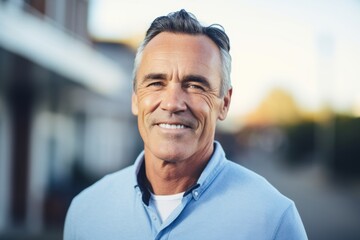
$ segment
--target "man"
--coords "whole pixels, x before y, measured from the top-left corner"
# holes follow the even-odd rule
[[[307,239],[301,220],[293,202],[282,195],[260,176],[226,159],[220,143],[214,141],[215,128],[217,120],[224,120],[229,109],[231,97],[229,39],[222,29],[216,25],[204,27],[190,14],[182,10],[177,12],[155,19],[147,32],[145,39],[138,51],[135,62],[134,79],[134,89],[132,99],[132,111],[138,118],[139,131],[144,143],[144,150],[138,157],[133,166],[109,175],[82,192],[73,201],[67,215],[64,234],[64,239],[217,239]]]

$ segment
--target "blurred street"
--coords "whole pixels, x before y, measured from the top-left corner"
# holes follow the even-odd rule
[[[304,223],[309,239],[316,240],[334,240],[342,239],[351,240],[360,239],[360,182],[345,183],[341,184],[332,182],[330,176],[318,163],[299,167],[287,167],[281,162],[281,158],[260,150],[251,150],[246,155],[235,157],[237,162],[263,176],[283,194],[294,200]]]

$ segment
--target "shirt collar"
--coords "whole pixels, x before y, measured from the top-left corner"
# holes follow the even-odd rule
[[[189,188],[184,194],[185,197],[188,194],[196,192],[194,197],[196,200],[200,198],[201,194],[203,193],[216,177],[220,172],[224,165],[225,161],[225,154],[223,149],[220,143],[214,140],[214,151],[210,159],[205,168],[201,174],[196,184]],[[136,184],[134,188],[138,188],[142,194],[142,201],[148,206],[151,195],[148,186],[148,184],[145,173],[144,156],[144,151],[142,151],[137,158],[134,164],[135,169],[135,173],[134,175]]]
[[[149,204],[151,194],[149,189],[148,188],[148,184],[145,172],[144,155],[144,151],[142,151],[137,158],[134,164],[135,168],[135,173],[134,175],[136,184],[137,185],[133,186],[141,192],[143,202],[148,206]]]
[[[202,194],[210,185],[223,168],[225,164],[226,156],[225,158],[225,153],[220,143],[216,141],[214,141],[214,150],[213,154],[205,168],[199,178],[197,182],[198,188],[196,189],[197,190],[193,189],[192,190],[193,195],[196,200],[200,198]]]

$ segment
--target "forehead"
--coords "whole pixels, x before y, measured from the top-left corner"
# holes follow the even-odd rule
[[[144,67],[148,67],[152,68],[157,65],[161,67],[170,67],[175,65],[179,67],[195,68],[199,70],[202,68],[209,68],[206,70],[219,70],[221,66],[221,58],[219,49],[215,43],[211,39],[204,35],[193,35],[177,33],[162,32],[153,38],[144,48],[142,60],[140,64],[140,68]]]
[[[217,45],[208,37],[204,35],[200,34],[193,35],[189,34],[181,33],[161,32],[152,39],[149,42],[146,46],[144,51],[152,51],[158,48],[172,49],[175,45],[177,49],[187,50],[186,49],[190,50],[195,48],[199,51],[212,51],[219,52]]]

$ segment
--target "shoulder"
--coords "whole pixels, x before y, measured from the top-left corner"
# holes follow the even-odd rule
[[[274,236],[274,239],[283,239],[284,236],[301,236],[292,239],[307,239],[304,228],[297,210],[293,201],[281,193],[263,177],[256,173],[240,165],[233,162],[227,161],[223,170],[213,189],[217,188],[217,194],[222,199],[222,203],[227,202],[221,206],[224,206],[222,211],[227,211],[227,215],[231,218],[248,225],[248,229],[252,229],[256,226],[263,226],[257,229],[258,233],[264,236]]]
[[[217,221],[222,225],[223,219],[227,219],[227,224],[222,227],[234,235],[242,236],[241,239],[266,239],[270,236],[275,236],[270,239],[307,239],[302,237],[298,238],[292,236],[306,236],[299,216],[293,201],[282,194],[263,177],[256,173],[240,165],[225,159],[221,170],[208,187],[200,196],[199,201],[193,203],[194,205],[193,211],[199,214],[192,214],[192,216],[202,216],[201,221],[207,221],[209,225]],[[280,238],[288,235],[288,238]]]
[[[221,161],[222,169],[219,174],[216,178],[215,182],[217,182],[231,193],[230,196],[234,196],[247,194],[247,199],[262,201],[266,199],[267,202],[271,201],[283,203],[286,205],[285,208],[289,206],[292,201],[283,195],[272,185],[263,177],[249,169],[246,168],[239,164],[234,162],[227,159],[223,150],[220,143],[215,142],[216,146],[216,151],[214,155],[217,153],[216,157]]]
[[[85,208],[88,206],[103,204],[106,204],[113,199],[122,195],[128,195],[131,190],[133,190],[135,184],[134,175],[134,166],[129,166],[129,167],[107,175],[79,193],[73,200],[71,205],[77,205],[78,208]]]
[[[94,236],[100,232],[94,232],[94,229],[100,230],[97,227],[104,224],[103,231],[105,227],[108,228],[121,220],[116,213],[123,212],[132,200],[132,196],[134,195],[134,167],[131,166],[117,172],[107,175],[77,195],[72,201],[67,213],[64,228],[64,239],[74,239],[77,235],[86,236],[84,239],[94,238]],[[112,230],[107,229],[111,232]]]
[[[288,198],[281,193],[270,183],[262,176],[236,163],[227,160],[224,168],[220,176],[220,181],[227,186],[228,186],[228,190],[232,192],[232,196],[236,198],[238,197],[241,198],[246,194],[246,199],[254,204],[259,203],[259,205],[268,206],[272,206],[271,209],[278,208],[278,210],[282,209],[283,211],[293,204],[293,201]]]

